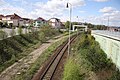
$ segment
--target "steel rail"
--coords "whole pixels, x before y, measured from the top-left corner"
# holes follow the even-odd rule
[[[50,78],[46,80],[52,80],[52,78],[58,65],[64,54],[68,47],[68,42],[66,41],[60,50],[56,53],[55,54],[51,59],[49,63],[48,61],[48,65],[47,63],[46,67],[40,76],[39,80],[44,80],[44,79],[47,74],[47,73],[52,65],[53,65],[56,59],[57,59],[58,62],[56,63],[54,68],[49,77]],[[70,41],[70,44],[76,37],[76,35],[72,36],[72,37]],[[60,58],[58,60],[57,57],[60,56]]]

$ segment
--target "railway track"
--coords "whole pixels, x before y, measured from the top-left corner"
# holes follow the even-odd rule
[[[50,58],[49,60],[42,68],[35,77],[34,76],[32,80],[52,80],[52,78],[54,75],[59,63],[60,63],[61,60],[63,56],[66,51],[67,49],[68,51],[68,39],[65,43],[64,41],[64,44],[59,47]],[[71,37],[70,43],[72,43],[72,42],[76,37],[76,35],[75,35]]]

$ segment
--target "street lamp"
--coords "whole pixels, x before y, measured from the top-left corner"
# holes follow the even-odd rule
[[[109,15],[108,18],[108,25],[107,30],[109,30]]]
[[[70,19],[69,30],[69,34],[68,47],[68,56],[70,53],[70,35],[71,23],[71,18],[72,14],[71,16],[72,10],[72,4],[71,3],[67,3],[66,8],[69,8],[69,4],[70,6]]]
[[[77,15],[78,23],[77,23],[79,26],[79,17]],[[77,28],[77,39],[78,37],[78,26]]]

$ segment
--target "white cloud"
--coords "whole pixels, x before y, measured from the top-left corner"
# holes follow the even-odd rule
[[[5,3],[5,1],[4,0],[0,0],[0,6],[4,5]]]
[[[87,16],[85,21],[90,23],[97,24],[103,24],[107,26],[108,24],[108,17],[109,19],[109,25],[112,26],[120,26],[120,18],[119,14],[120,16],[120,11],[116,10],[110,13],[103,13],[102,15],[98,16]]]
[[[120,11],[116,9],[111,7],[112,8],[107,9],[109,10],[104,9],[103,11],[99,11],[103,13],[102,15],[98,16],[91,16],[87,17],[87,21],[91,23],[98,24],[103,24],[107,26],[108,24],[108,17],[109,19],[109,25],[112,26],[120,26],[120,18],[119,14],[120,16]]]
[[[32,14],[43,17],[47,18],[50,17],[56,17],[57,15],[57,17],[61,16],[65,8],[64,5],[63,1],[57,0],[59,1],[55,0],[50,0],[52,1],[48,1],[47,3],[38,2],[34,4],[35,8],[35,10],[31,12]]]
[[[85,5],[85,1],[83,0],[69,0],[68,2],[72,4],[72,5],[76,7],[77,6],[84,6]]]
[[[36,9],[31,13],[33,13],[39,16],[48,17],[46,18],[51,17],[61,17],[59,16],[63,17],[65,15],[63,15],[65,12],[67,8],[66,7],[67,2],[71,3],[73,8],[75,8],[77,6],[81,6],[85,5],[85,4],[84,0],[49,0],[48,2],[44,3],[40,2],[36,2],[34,5]]]
[[[28,6],[29,5],[30,7],[31,3],[30,3],[26,0],[13,0],[14,3],[18,4],[18,3],[25,6],[25,5]]]
[[[111,7],[105,7],[101,9],[100,8],[99,12],[108,13],[115,11],[115,8]]]
[[[68,9],[66,7],[67,2],[71,3],[73,8],[77,8],[79,6],[83,6],[85,5],[85,1],[83,0],[48,0],[48,1],[43,3],[43,2],[39,1],[41,2],[31,3],[30,2],[28,7],[28,4],[29,3],[26,3],[26,2],[26,0],[16,0],[16,2],[20,2],[20,5],[22,4],[23,6],[21,7],[16,5],[12,5],[8,3],[3,0],[0,0],[0,13],[3,14],[11,14],[16,13],[22,17],[26,17],[36,19],[34,18],[42,17],[46,19],[48,19],[52,17],[56,17],[61,19],[61,21],[64,21],[69,20],[69,14],[66,13],[68,13]],[[112,7],[105,7],[101,9],[98,11],[104,13],[100,16],[87,16],[86,19],[81,17],[80,17],[79,21],[84,22],[82,21],[89,22],[96,24],[102,24],[102,23],[107,25],[108,17],[109,15],[110,21],[110,25],[116,25],[116,26],[120,25],[120,11]],[[76,17],[73,17],[76,15],[72,16],[72,21],[76,21],[77,20]],[[80,13],[84,13],[86,11],[79,11]],[[31,9],[32,10],[27,10],[27,8]],[[98,1],[102,1],[104,0],[100,0]],[[22,2],[20,1],[25,1],[25,2]],[[2,3],[2,7],[1,5]],[[25,4],[26,4],[27,4],[26,6]]]
[[[95,0],[93,1],[100,2],[106,2],[110,0]]]
[[[0,4],[2,3],[2,5],[4,1],[5,4],[1,7],[0,8],[0,13],[2,14],[6,14],[4,15],[9,14],[11,14],[16,13],[22,17],[26,17],[36,19],[34,18],[40,17],[44,17],[42,18],[48,19],[52,17],[56,17],[61,18],[65,20],[65,13],[66,13],[68,9],[66,7],[67,2],[71,3],[73,8],[76,8],[78,6],[83,6],[85,5],[85,1],[83,0],[47,0],[49,1],[42,3],[44,2],[39,1],[41,2],[31,3],[33,4],[29,3],[29,8],[28,5],[27,7],[28,3],[26,0],[12,0],[14,1],[18,3],[18,2],[22,5],[24,6],[22,7],[16,5],[12,5],[8,3],[3,0],[0,0],[1,1]],[[26,9],[28,8],[32,9],[29,11]]]
[[[109,16],[111,19],[115,20],[119,20],[120,22],[120,18],[119,14],[120,16],[120,11],[114,8],[110,7],[105,7],[105,8],[98,10],[101,12],[103,12],[103,16],[105,17]]]
[[[0,8],[0,14],[7,15],[14,14],[15,13],[22,17],[23,17],[34,18],[30,16],[32,15],[28,13],[24,8],[16,6],[11,5],[8,3],[4,1],[4,6],[3,4]]]
[[[0,9],[0,13],[6,14],[10,14],[17,13],[22,14],[25,10],[23,8],[19,7],[15,7],[9,4],[5,4],[7,5],[1,7]]]
[[[44,3],[42,2],[37,2],[34,4],[33,5],[38,8],[42,8],[43,5],[44,7]]]

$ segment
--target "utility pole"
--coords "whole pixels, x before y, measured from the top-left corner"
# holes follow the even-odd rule
[[[109,30],[109,15],[108,18],[108,25],[107,30]]]
[[[79,17],[77,15],[78,23],[79,25]],[[78,27],[77,29],[77,39],[78,37]]]
[[[69,35],[68,48],[68,57],[70,53],[70,34],[71,26],[71,22],[72,10],[72,4],[71,3],[67,3],[66,9],[67,7],[68,9],[70,4],[70,16],[69,14],[70,18],[69,31]]]

